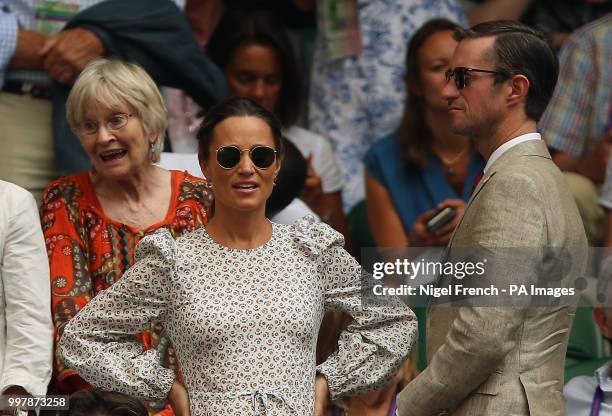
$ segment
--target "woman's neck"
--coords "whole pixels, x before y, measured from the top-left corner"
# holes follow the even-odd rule
[[[137,203],[147,198],[147,196],[154,195],[156,190],[158,190],[160,182],[164,179],[169,172],[158,168],[153,165],[149,165],[122,179],[109,179],[94,173],[90,175],[95,191],[98,196],[110,201],[119,201]]]
[[[258,247],[264,244],[271,238],[272,228],[270,221],[265,216],[265,207],[251,212],[245,212],[232,210],[216,205],[214,215],[206,225],[206,229],[210,236],[218,243],[227,247],[239,249],[249,249]]]
[[[394,397],[397,391],[398,384],[397,382],[389,385],[381,389],[356,396],[350,396],[345,399],[346,409],[345,413],[349,416],[354,416],[387,415]]]

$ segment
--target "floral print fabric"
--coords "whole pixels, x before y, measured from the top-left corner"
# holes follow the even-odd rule
[[[162,222],[154,224],[143,230],[138,230],[110,219],[104,213],[96,196],[88,173],[84,172],[58,179],[49,185],[43,194],[42,213],[42,224],[50,264],[52,299],[52,309],[55,328],[56,345],[62,335],[65,325],[93,298],[119,280],[123,274],[134,262],[134,251],[141,238],[162,228],[166,229],[175,237],[198,228],[207,222],[213,195],[206,181],[192,176],[184,172],[171,171],[172,197],[166,218]],[[152,323],[137,336],[145,349],[155,348],[162,355],[162,364],[173,370],[178,370],[174,351],[159,323]],[[61,393],[70,394],[76,385],[68,379],[78,374],[65,366],[55,351],[54,371]],[[149,407],[160,409],[164,407],[165,403],[152,403]]]

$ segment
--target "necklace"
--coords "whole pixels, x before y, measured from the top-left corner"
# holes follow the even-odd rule
[[[471,146],[468,146],[458,154],[452,158],[447,158],[436,152],[436,154],[442,163],[446,171],[446,173],[451,175],[455,173],[455,165],[456,165],[463,160],[465,156],[468,152]]]

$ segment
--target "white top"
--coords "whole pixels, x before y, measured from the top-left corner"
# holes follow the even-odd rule
[[[501,155],[514,146],[526,141],[535,140],[541,140],[541,137],[539,133],[535,132],[536,133],[529,133],[519,136],[508,141],[504,143],[493,152],[488,160],[484,169],[485,174],[490,167]]]
[[[190,174],[196,177],[205,178],[200,166],[197,153],[180,153],[162,152],[160,155],[160,159],[157,165],[168,170],[173,170],[186,171]]]
[[[277,223],[284,224],[294,224],[298,220],[306,216],[306,215],[310,215],[318,221],[316,222],[320,222],[320,218],[301,200],[298,198],[294,198],[290,204],[282,210],[273,216],[270,220]]]
[[[300,151],[305,158],[311,157],[311,161],[312,167],[316,174],[321,177],[323,193],[331,193],[341,191],[343,184],[342,174],[339,164],[336,159],[330,142],[321,136],[310,131],[296,126],[293,126],[283,130],[283,135],[293,143]]]
[[[175,239],[164,229],[143,238],[136,249],[136,262],[117,283],[93,298],[66,326],[58,348],[64,362],[94,386],[148,399],[166,398],[175,377],[174,373],[163,366],[156,350],[142,351],[142,345],[133,336],[156,320],[160,320],[174,345],[190,398],[191,414],[201,416],[312,415],[314,407],[314,385],[316,370],[326,376],[332,399],[344,394],[356,394],[369,388],[376,389],[390,381],[408,355],[417,335],[417,321],[412,311],[397,298],[391,298],[385,306],[366,308],[362,307],[360,266],[342,247],[344,238],[330,227],[307,217],[292,225],[272,224],[272,235],[269,241],[257,248],[240,250],[222,246],[211,238],[204,227]],[[355,321],[341,334],[338,350],[319,366],[315,366],[316,341],[322,317],[329,310],[346,311]]]
[[[604,399],[601,406],[599,416],[612,416],[612,380],[610,377],[610,373],[612,362],[609,362],[604,365],[595,371],[595,376],[580,376],[572,378],[566,385],[564,389],[564,394],[566,399],[567,413],[568,416],[589,416],[596,388],[599,384],[604,394]]]
[[[31,394],[40,395],[45,394],[51,375],[51,367],[53,340],[53,329],[50,311],[50,275],[47,255],[36,204],[31,194],[25,190],[13,184],[0,180],[0,392],[13,385],[20,386]]]

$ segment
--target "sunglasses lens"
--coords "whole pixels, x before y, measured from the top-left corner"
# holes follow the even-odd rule
[[[241,156],[241,151],[236,147],[232,146],[223,147],[218,149],[217,154],[217,160],[220,166],[226,169],[230,169],[239,164]]]
[[[274,163],[275,159],[275,152],[272,148],[265,146],[257,146],[252,149],[251,154],[251,158],[253,163],[256,167],[261,169],[265,169],[269,167]]]
[[[455,78],[455,82],[458,89],[462,89],[466,86],[465,82],[466,78],[466,71],[462,68],[457,68],[454,70]]]

